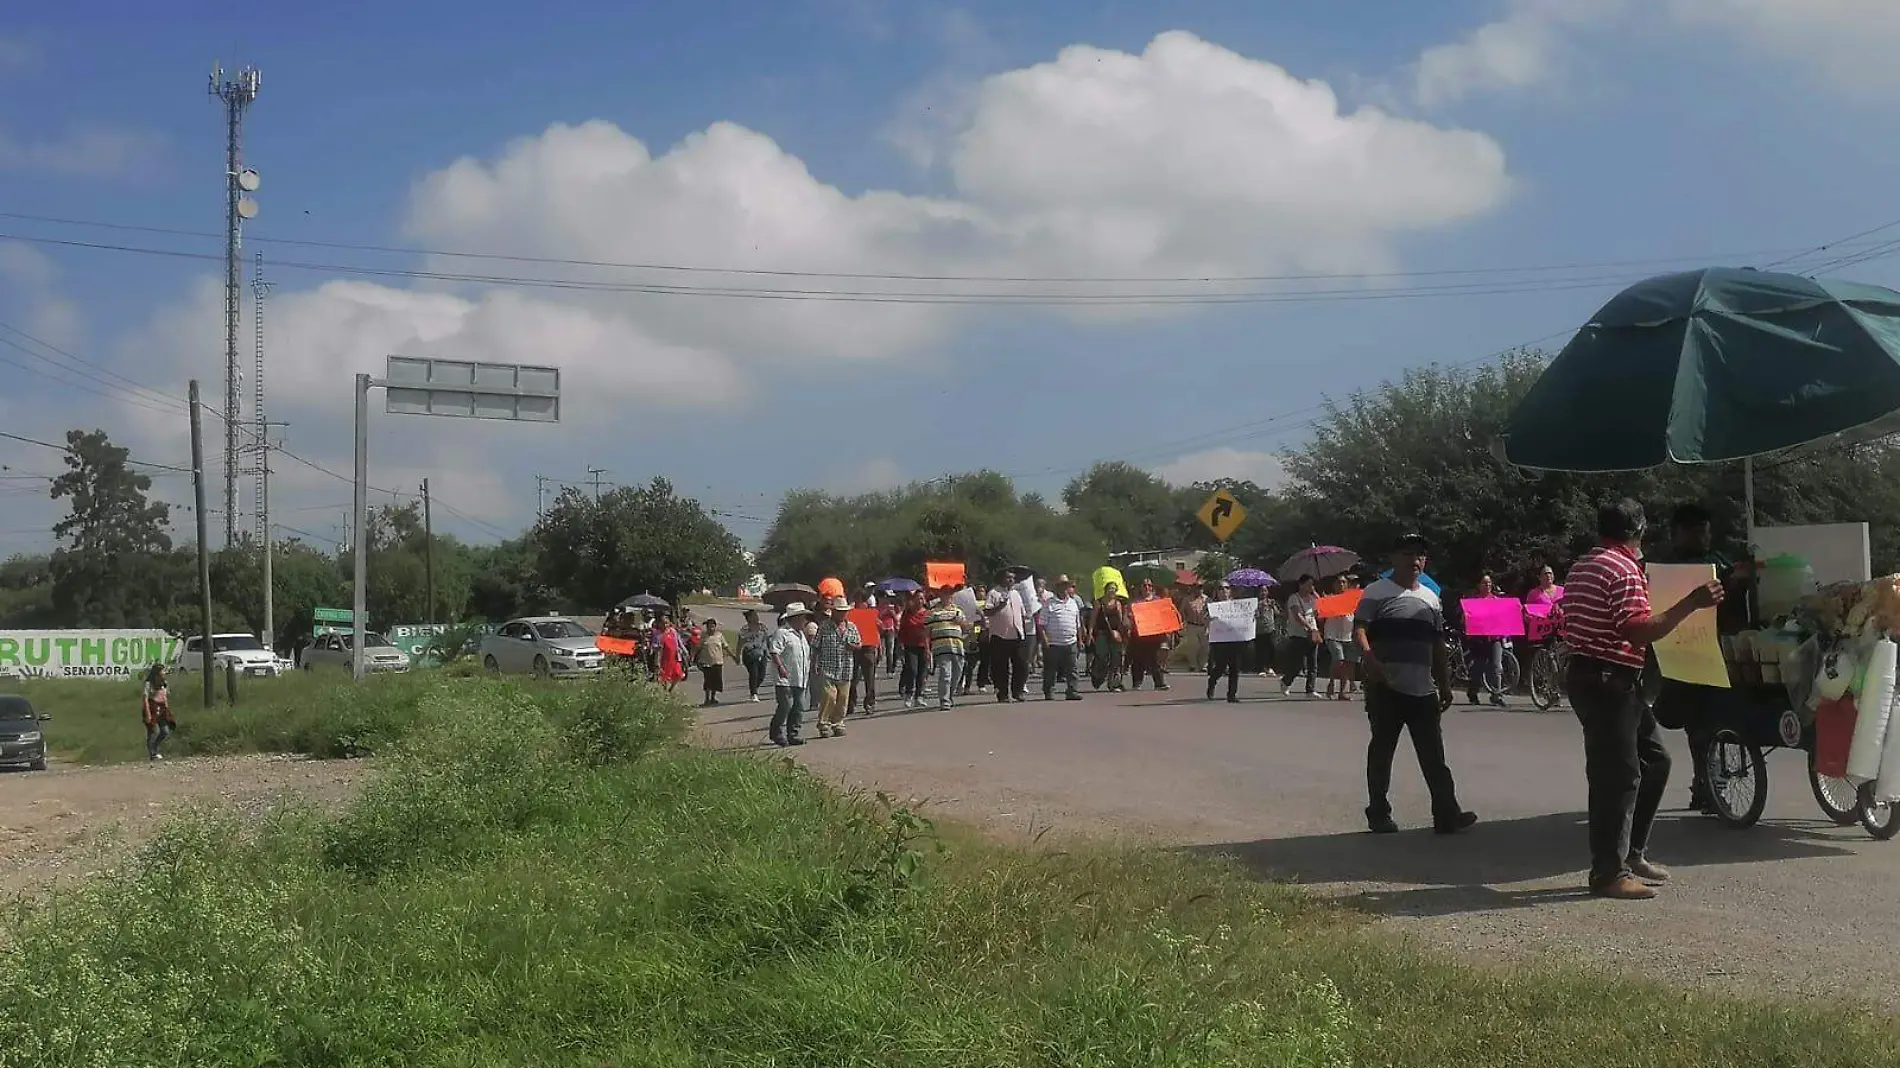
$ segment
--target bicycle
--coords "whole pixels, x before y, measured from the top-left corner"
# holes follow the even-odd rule
[[[1532,655],[1528,676],[1529,690],[1533,706],[1541,712],[1549,710],[1567,699],[1566,679],[1571,653],[1569,647],[1559,638],[1539,646]]]
[[[1448,631],[1444,640],[1450,665],[1453,690],[1466,691],[1471,687],[1471,667],[1462,632]],[[1513,647],[1515,643],[1512,639],[1499,639],[1504,643],[1500,679],[1499,695],[1515,693],[1522,679],[1522,668]]]

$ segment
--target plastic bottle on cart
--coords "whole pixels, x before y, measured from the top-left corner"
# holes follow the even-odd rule
[[[1760,616],[1765,621],[1771,621],[1791,614],[1802,598],[1815,592],[1818,587],[1812,566],[1806,558],[1790,554],[1783,554],[1765,561],[1758,589]]]

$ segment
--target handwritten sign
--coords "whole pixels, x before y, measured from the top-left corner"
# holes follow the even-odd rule
[[[1461,603],[1464,616],[1465,634],[1471,637],[1508,637],[1525,636],[1526,630],[1523,603],[1517,599],[1497,597],[1464,598]]]
[[[1529,640],[1536,642],[1543,641],[1555,635],[1556,624],[1553,618],[1554,606],[1549,603],[1531,603],[1527,602],[1524,606],[1527,636]]]
[[[936,590],[947,586],[954,587],[965,585],[967,580],[966,564],[954,562],[925,562],[926,585],[931,589]]]
[[[632,639],[618,638],[603,636],[596,636],[596,646],[602,653],[625,656],[634,656],[637,652],[637,643]]]
[[[1209,618],[1208,629],[1208,639],[1210,643],[1252,642],[1255,638],[1258,603],[1257,599],[1210,601],[1207,606]]]
[[[1678,681],[1724,689],[1731,685],[1719,641],[1715,609],[1711,607],[1694,612],[1671,633],[1652,644],[1663,677]],[[1707,564],[1652,564],[1647,565],[1652,605],[1661,610],[1678,603],[1694,589],[1715,580],[1714,566]]]
[[[1099,600],[1104,594],[1106,586],[1111,582],[1116,586],[1118,595],[1125,597],[1129,595],[1128,586],[1119,569],[1113,567],[1105,566],[1096,569],[1091,576],[1094,599]]]
[[[979,622],[982,614],[973,590],[966,586],[958,590],[953,594],[952,603],[962,613],[965,624],[975,624]]]
[[[1180,631],[1184,625],[1178,610],[1172,601],[1165,598],[1158,598],[1154,600],[1132,602],[1131,609],[1136,634],[1145,637],[1154,637]]]
[[[1343,593],[1319,597],[1318,602],[1318,619],[1343,618],[1348,618],[1354,615],[1364,593],[1363,589],[1353,589]]]
[[[861,641],[868,645],[878,642],[879,628],[878,610],[874,608],[856,608],[847,612],[846,619],[857,627]]]

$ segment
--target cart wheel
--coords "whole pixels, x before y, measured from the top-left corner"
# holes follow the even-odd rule
[[[1811,786],[1816,800],[1824,814],[1834,823],[1841,826],[1851,826],[1862,818],[1860,792],[1848,780],[1820,774],[1816,771],[1814,753],[1808,752],[1808,767]]]
[[[1533,705],[1540,711],[1549,711],[1559,700],[1556,658],[1548,649],[1539,649],[1532,656],[1529,673],[1529,690]]]
[[[1501,692],[1507,695],[1517,693],[1521,680],[1521,665],[1514,651],[1508,648],[1504,650],[1500,682]]]
[[[1732,731],[1721,731],[1712,741],[1707,751],[1705,773],[1717,817],[1726,825],[1738,829],[1750,828],[1759,820],[1765,808],[1767,797],[1767,777],[1764,755],[1759,747],[1742,739]]]
[[[1861,825],[1874,839],[1882,841],[1892,840],[1900,830],[1900,804],[1875,801],[1873,797],[1874,782],[1862,784],[1858,797],[1857,812]]]

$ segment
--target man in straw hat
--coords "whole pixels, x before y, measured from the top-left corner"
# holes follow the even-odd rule
[[[804,604],[792,601],[780,614],[777,628],[766,641],[766,651],[775,678],[776,706],[768,734],[769,743],[778,746],[793,746],[805,744],[800,738],[811,666],[810,650],[804,633],[804,624],[811,614]]]
[[[851,605],[841,593],[822,600],[817,620],[817,632],[812,651],[812,687],[818,691],[818,732],[820,738],[846,735],[844,722],[856,654],[862,643],[858,628],[845,617]]]

